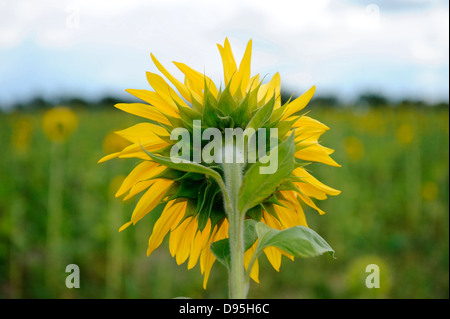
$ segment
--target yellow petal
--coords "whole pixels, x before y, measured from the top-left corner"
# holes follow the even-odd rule
[[[105,156],[101,158],[98,162],[98,163],[102,163],[106,161],[110,160],[119,156],[120,154],[120,152],[115,152],[117,153],[113,153]]]
[[[212,235],[209,241],[208,240],[208,245],[202,251],[200,257],[200,266],[201,272],[204,276],[203,281],[203,288],[206,289],[211,269],[216,259],[209,248],[209,247],[212,242],[212,237],[213,239]]]
[[[264,211],[263,212],[263,217],[264,223],[271,227],[272,228],[280,230],[284,229],[283,228],[279,221],[273,216],[268,213]]]
[[[296,122],[292,125],[293,128],[302,129],[300,128],[308,129],[312,129],[316,130],[323,131],[329,130],[329,127],[319,121],[305,115],[304,116],[300,116]],[[288,121],[294,118],[295,117],[293,117],[285,119]]]
[[[129,190],[137,183],[141,181],[146,180],[162,172],[165,168],[165,167],[153,162],[149,161],[144,161],[135,167],[124,180],[115,195],[117,197],[122,195]]]
[[[300,145],[305,146],[313,144],[317,144],[320,137],[324,132],[325,131],[319,131],[321,130],[315,131],[309,130],[305,132],[303,132],[300,130],[295,130],[295,135],[296,135],[295,139],[295,143]]]
[[[301,191],[304,195],[315,198],[315,199],[324,200],[327,198],[326,194],[315,187],[313,185],[305,183],[298,182],[294,184],[301,190]]]
[[[148,90],[130,89],[125,90],[125,91],[142,100],[152,105],[159,110],[162,114],[177,118],[179,118],[179,112],[177,107],[173,104],[168,103],[160,96],[155,92],[153,92]]]
[[[151,152],[158,150],[170,144],[167,143],[161,140],[161,139],[153,137],[146,138],[148,139],[143,139],[137,143],[128,146],[118,154],[119,158],[127,158],[136,157],[149,160],[151,159],[148,156],[142,149],[143,148],[148,151]]]
[[[131,221],[135,224],[159,204],[163,196],[170,186],[172,185],[173,181],[166,180],[160,179],[162,180],[156,180],[144,194],[140,199],[137,204],[132,214]]]
[[[177,247],[176,257],[176,261],[178,265],[179,265],[185,262],[189,256],[191,252],[191,245],[194,240],[198,227],[198,223],[192,218],[189,218],[189,220],[188,224],[183,232],[181,239]]]
[[[202,90],[204,89],[205,83],[210,91],[216,99],[218,94],[218,90],[214,82],[210,78],[203,74],[191,68],[183,63],[173,62],[185,75],[187,80],[191,82],[193,86],[197,88],[196,93],[202,98],[197,100],[200,102],[203,102],[203,94]]]
[[[236,64],[231,48],[230,44],[227,38],[226,37],[225,42],[223,47],[219,44],[217,44],[219,51],[221,55],[223,64],[224,74],[225,85],[228,85],[229,81],[234,77],[237,71],[237,67]]]
[[[303,181],[312,185],[326,193],[328,195],[338,195],[342,192],[326,185],[322,183],[318,180],[315,178],[302,167],[297,167],[293,172],[294,175],[298,177],[302,178]]]
[[[174,203],[176,201],[172,201],[167,204],[158,220],[156,222],[149,240],[147,252],[148,257],[162,242],[164,238],[174,224],[178,224],[182,217],[185,211],[186,206],[186,202],[182,202]]]
[[[281,257],[282,255],[279,249],[275,247],[268,247],[263,250],[265,254],[272,266],[276,271],[279,271],[280,270],[281,262]]]
[[[246,89],[247,92],[250,92],[257,88],[259,84],[259,74],[257,74],[250,79]]]
[[[147,180],[136,183],[132,186],[128,194],[127,195],[123,200],[125,201],[133,197],[144,190],[151,186],[156,180]]]
[[[125,229],[133,223],[130,221],[126,223],[119,228],[119,232],[123,231]]]
[[[188,107],[187,105],[179,96],[168,84],[162,77],[157,74],[149,72],[146,72],[147,80],[152,87],[155,91],[165,102],[174,107],[177,108],[177,104],[183,106]]]
[[[200,259],[203,260],[202,264],[204,265],[203,268],[204,269],[203,274],[204,278],[203,279],[203,288],[206,289],[211,269],[216,259],[214,255],[212,253],[210,249],[204,249],[202,252]]]
[[[219,240],[226,238],[228,235],[228,230],[229,224],[226,218],[222,223],[219,228],[215,227],[208,243],[202,251],[200,258],[200,266],[201,272],[204,276],[203,287],[205,290],[211,269],[216,259],[209,248],[212,243]]]
[[[329,153],[330,149],[325,148],[322,146],[318,144],[312,144],[302,149],[298,150],[295,154],[296,157],[303,160],[307,161],[318,162],[337,167],[341,167],[341,165],[340,165],[333,160],[329,155]]]
[[[169,250],[172,257],[176,257],[175,256],[177,252],[177,249],[184,232],[191,219],[192,218],[186,218],[180,225],[174,224],[172,228],[171,229],[169,241]]]
[[[140,123],[133,126],[123,130],[114,132],[118,135],[133,143],[137,144],[141,141],[153,141],[156,143],[160,143],[165,141],[158,136],[169,136],[170,134],[163,128],[157,125],[149,123]]]
[[[140,103],[120,103],[113,106],[128,113],[142,117],[164,124],[171,126],[170,122],[158,109],[152,106],[146,104]]]
[[[181,94],[187,101],[192,102],[191,97],[191,93],[186,86],[168,72],[155,57],[151,52],[151,57],[154,63],[157,67],[160,72],[164,74],[169,81],[174,85]]]
[[[201,251],[206,245],[210,236],[209,237],[211,230],[211,222],[209,218],[203,231],[198,230],[192,243],[190,256],[189,257],[188,265],[188,269],[192,269],[196,264],[200,255]]]
[[[267,103],[274,95],[276,100],[274,108],[276,109],[280,107],[281,105],[281,99],[280,95],[281,87],[281,79],[279,73],[277,72],[268,83],[261,85],[258,91],[257,98],[258,102],[260,102]]]
[[[287,205],[285,206],[291,207],[296,213],[296,214],[295,218],[291,219],[291,224],[287,227],[298,226],[296,225],[308,227],[306,220],[306,217],[302,208],[297,198],[298,194],[296,192],[292,191],[282,191],[282,193],[289,201],[289,203],[283,203]]]
[[[283,206],[274,205],[275,210],[278,216],[278,217],[282,224],[284,229],[287,228],[296,226],[300,225],[300,221],[299,216],[296,212],[296,211],[290,202],[284,201],[279,201],[283,204],[290,208],[281,207]]]
[[[245,95],[248,83],[249,83],[251,70],[251,59],[252,43],[251,39],[248,43],[239,67],[239,70],[236,76],[236,79],[233,79],[233,82],[230,88],[230,92],[233,96],[240,85],[242,95]]]
[[[257,240],[244,254],[244,266],[247,271],[248,268],[251,260],[256,250],[257,242]],[[250,278],[252,278],[255,282],[259,283],[259,264],[257,259],[256,259],[250,271]]]
[[[293,101],[289,103],[286,107],[286,109],[282,117],[282,119],[286,119],[287,118],[293,114],[300,111],[301,110],[307,105],[313,96],[315,91],[315,86],[312,86],[309,90]]]
[[[302,201],[306,203],[309,206],[313,208],[318,211],[320,215],[322,215],[326,213],[315,205],[315,204],[309,197],[302,194],[298,194],[298,197],[300,197]]]

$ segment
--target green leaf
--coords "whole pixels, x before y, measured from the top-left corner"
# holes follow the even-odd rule
[[[278,165],[276,171],[272,174],[261,174],[259,169],[267,164],[261,164],[261,159],[249,168],[244,177],[242,183],[239,193],[238,208],[241,212],[245,212],[249,209],[261,203],[272,195],[281,184],[290,177],[294,167],[294,153],[295,147],[294,138],[294,134],[291,134],[286,140],[270,151],[271,152],[277,152],[278,156]],[[262,158],[265,159],[267,155]]]
[[[178,170],[188,172],[204,174],[213,178],[220,184],[224,184],[222,178],[220,174],[214,170],[197,163],[185,160],[180,163],[174,163],[170,157],[163,156],[159,156],[151,153],[144,149],[141,143],[141,147],[146,154],[154,161],[162,165]]]
[[[305,258],[318,256],[328,252],[334,258],[334,251],[326,241],[318,234],[313,230],[304,226],[297,226],[282,230],[274,229],[261,222],[260,222],[255,225],[255,229],[259,240],[255,254],[258,254],[266,248],[271,246],[276,247],[293,256]]]
[[[211,244],[210,248],[213,253],[219,262],[220,262],[228,268],[226,269],[230,269],[230,259],[231,261],[230,252],[229,239],[227,238],[215,242]],[[248,250],[256,241],[258,237],[257,236],[255,228],[258,222],[251,219],[246,219],[244,222],[244,251]]]

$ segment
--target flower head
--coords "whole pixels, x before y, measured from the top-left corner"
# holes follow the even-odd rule
[[[140,99],[143,103],[121,103],[114,106],[124,111],[141,117],[146,121],[116,133],[131,143],[122,150],[105,156],[99,162],[117,158],[137,158],[141,160],[125,179],[115,195],[128,199],[142,193],[129,221],[121,227],[120,231],[135,224],[161,203],[166,205],[153,228],[148,244],[147,255],[151,254],[162,242],[165,236],[170,232],[169,249],[178,264],[186,262],[189,270],[199,262],[206,286],[211,268],[216,259],[210,248],[211,244],[228,237],[229,220],[224,208],[224,196],[220,185],[212,176],[223,176],[223,168],[219,163],[201,160],[191,171],[168,161],[170,152],[176,142],[172,139],[175,129],[182,128],[195,135],[196,128],[201,136],[210,128],[216,128],[223,135],[227,128],[276,128],[278,133],[276,141],[281,143],[289,138],[295,142],[295,158],[287,159],[290,169],[285,173],[287,177],[255,205],[246,208],[246,218],[262,222],[271,227],[280,230],[299,225],[308,227],[302,205],[308,205],[322,214],[322,210],[316,206],[314,199],[323,200],[329,195],[336,195],[341,192],[322,183],[312,176],[306,165],[312,161],[334,166],[339,166],[329,155],[334,151],[319,144],[318,139],[329,127],[312,118],[301,113],[314,94],[315,86],[299,97],[283,104],[280,95],[281,76],[277,73],[266,83],[262,83],[262,77],[258,74],[252,76],[250,67],[252,44],[250,39],[240,64],[236,63],[229,42],[226,38],[224,45],[218,45],[223,64],[224,78],[224,87],[218,87],[210,78],[182,63],[173,62],[184,75],[184,81],[180,81],[166,70],[152,53],[151,57],[158,70],[167,78],[147,71],[147,79],[153,90],[129,89],[129,93]],[[282,255],[293,258],[290,254],[276,247],[267,247],[264,252],[275,269],[280,269]],[[198,145],[191,141],[188,155],[195,156],[205,147],[205,140]],[[245,251],[244,261],[245,267],[249,266],[256,243]],[[251,270],[251,277],[258,282],[258,264],[256,259]],[[242,169],[244,174],[250,170],[251,164],[245,161]],[[258,131],[257,135],[263,140],[271,138]],[[244,149],[244,158],[248,158],[248,150]],[[272,149],[267,142],[266,152]]]

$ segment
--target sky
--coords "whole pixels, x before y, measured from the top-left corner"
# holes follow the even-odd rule
[[[316,95],[335,95],[345,101],[350,101],[362,93],[379,93],[393,99],[421,99],[432,103],[449,100],[449,1],[433,0],[317,0],[313,1],[261,0],[169,0],[159,1],[129,0],[125,1],[67,0],[0,0],[0,107],[7,108],[14,103],[23,102],[39,95],[47,99],[77,96],[89,99],[98,99],[106,95],[128,98],[125,88],[149,89],[145,71],[158,72],[150,58],[151,51],[165,67],[181,80],[183,75],[171,62],[182,62],[209,76],[218,83],[223,82],[221,58],[216,45],[228,37],[238,64],[249,39],[253,41],[252,74],[259,73],[269,80],[276,72],[280,73],[283,90],[296,96],[316,84]]]

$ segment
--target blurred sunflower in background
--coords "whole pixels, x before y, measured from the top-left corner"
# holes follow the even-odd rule
[[[22,116],[16,120],[13,125],[13,130],[11,136],[11,142],[13,150],[18,154],[24,155],[28,152],[30,148],[32,143],[33,131],[34,130],[33,123],[31,118],[27,116]]]
[[[268,83],[263,83],[259,74],[251,75],[250,67],[252,47],[252,40],[248,42],[241,63],[237,64],[233,55],[229,41],[225,39],[224,45],[218,45],[223,65],[225,88],[218,87],[210,78],[182,63],[174,62],[175,66],[184,74],[184,82],[180,81],[165,69],[152,53],[151,59],[170,84],[161,75],[146,72],[148,82],[154,91],[139,89],[125,90],[144,102],[115,104],[117,108],[147,120],[116,133],[130,143],[120,151],[104,156],[99,163],[116,158],[136,158],[140,161],[124,180],[115,195],[129,199],[137,195],[141,196],[128,222],[120,227],[120,231],[136,223],[160,205],[165,205],[154,226],[148,243],[147,256],[163,243],[166,234],[170,234],[169,251],[179,265],[186,262],[189,270],[199,263],[204,278],[203,285],[206,289],[209,274],[217,256],[210,249],[210,245],[229,237],[230,222],[225,207],[223,189],[218,181],[224,174],[223,166],[213,163],[199,163],[210,173],[203,173],[199,170],[190,171],[167,161],[170,150],[176,141],[170,138],[173,129],[182,127],[193,133],[193,120],[202,120],[202,131],[209,127],[224,128],[278,128],[280,163],[283,167],[281,182],[273,187],[254,194],[255,198],[245,208],[245,219],[263,223],[272,229],[282,230],[297,226],[308,226],[302,206],[307,205],[324,215],[314,200],[324,200],[329,195],[339,195],[339,191],[324,184],[311,175],[307,165],[314,162],[340,167],[330,156],[334,151],[319,144],[319,137],[330,128],[307,115],[301,113],[314,94],[314,86],[299,97],[282,104],[280,93],[281,77],[277,72]],[[253,240],[250,244],[246,244],[243,262],[252,279],[258,281],[258,260],[254,256],[259,240]],[[271,246],[262,249],[272,265],[278,272],[283,254],[292,260],[296,255],[291,250]],[[242,175],[248,175],[255,164],[245,163]]]
[[[48,139],[54,142],[60,143],[66,141],[78,127],[78,118],[76,114],[69,108],[64,106],[58,106],[48,110],[44,115],[42,119],[42,124],[44,132]]]

